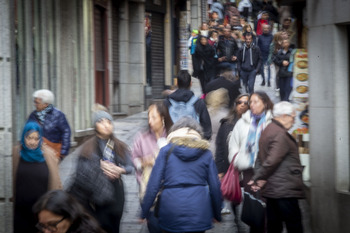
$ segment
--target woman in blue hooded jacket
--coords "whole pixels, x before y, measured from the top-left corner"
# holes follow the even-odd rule
[[[209,142],[203,139],[203,134],[200,125],[193,119],[188,117],[184,117],[174,124],[167,138],[169,144],[162,148],[157,158],[151,174],[142,205],[142,219],[147,218],[151,207],[159,191],[162,190],[159,202],[158,216],[160,227],[166,232],[204,232],[212,227],[212,220],[221,221],[221,210],[222,198],[216,166],[209,148]]]

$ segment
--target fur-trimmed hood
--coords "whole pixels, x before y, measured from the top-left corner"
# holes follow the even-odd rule
[[[174,154],[179,158],[184,161],[192,161],[197,159],[207,150],[208,150],[210,145],[208,141],[201,138],[201,136],[195,130],[191,130],[187,128],[183,128],[173,132],[167,137],[168,143],[174,144],[176,145],[173,151],[173,155]]]

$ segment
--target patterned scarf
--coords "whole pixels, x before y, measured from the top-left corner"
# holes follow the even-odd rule
[[[45,118],[48,112],[52,111],[53,107],[53,105],[51,104],[49,105],[44,109],[41,111],[36,111],[36,115],[40,123],[40,124],[44,124]]]
[[[21,144],[22,148],[20,152],[20,155],[22,159],[28,162],[41,162],[45,161],[45,158],[43,157],[43,153],[41,149],[42,141],[42,131],[40,126],[35,122],[30,122],[25,125],[23,131],[21,140]],[[25,138],[34,132],[38,132],[40,140],[37,148],[33,149],[28,148],[25,143]]]
[[[260,138],[261,132],[262,132],[264,128],[264,123],[266,122],[266,118],[265,111],[263,114],[257,115],[251,114],[251,116],[253,120],[251,125],[250,126],[247,140],[246,149],[247,152],[250,156],[250,166],[253,167],[255,161],[255,157],[257,153],[259,150],[259,145],[258,143]]]

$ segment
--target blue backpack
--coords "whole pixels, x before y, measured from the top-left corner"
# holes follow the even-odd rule
[[[199,122],[199,117],[194,107],[194,105],[198,99],[194,94],[188,102],[178,101],[176,101],[170,98],[169,99],[171,105],[169,108],[169,113],[173,123],[177,122],[179,119],[185,116],[187,116],[191,117]]]

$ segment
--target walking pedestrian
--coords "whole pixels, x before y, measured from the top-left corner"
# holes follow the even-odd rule
[[[200,125],[193,118],[187,117],[183,117],[173,125],[167,138],[169,144],[161,149],[153,168],[142,205],[142,219],[149,217],[149,211],[156,197],[158,192],[162,189],[159,199],[159,207],[158,214],[160,227],[166,232],[204,232],[212,227],[212,220],[221,221],[221,215],[220,213],[222,201],[220,185],[216,168],[211,152],[209,150],[209,142],[203,139],[203,134]]]
[[[212,130],[210,118],[207,108],[204,101],[196,96],[194,94],[190,89],[192,83],[191,78],[187,70],[181,70],[177,77],[177,82],[178,88],[175,92],[171,94],[164,100],[164,104],[168,107],[169,113],[171,118],[174,123],[179,119],[184,116],[189,116],[195,119],[199,122],[203,129],[204,133],[204,138],[208,140],[211,138]]]
[[[271,85],[270,81],[271,75],[270,65],[267,64],[269,54],[270,46],[271,43],[273,39],[273,37],[271,33],[271,29],[270,25],[266,24],[265,24],[261,27],[263,27],[263,33],[258,38],[258,42],[257,44],[260,49],[261,53],[261,57],[262,59],[260,73],[262,77],[262,81],[261,86],[265,86],[265,64],[267,67],[267,86],[270,87]]]
[[[14,204],[14,232],[17,233],[30,232],[36,233],[37,229],[35,228],[36,220],[32,212],[32,208],[36,201],[45,193],[49,190],[62,188],[61,181],[59,175],[58,163],[59,161],[55,151],[43,143],[42,130],[40,126],[35,122],[28,122],[23,129],[21,140],[21,144],[14,149],[13,158],[13,182]]]
[[[199,44],[197,41],[197,44],[195,52],[193,59],[198,60],[193,63],[198,65],[199,66],[194,66],[195,71],[193,72],[198,73],[198,77],[200,81],[202,92],[204,94],[206,94],[205,89],[206,84],[208,83],[215,78],[216,72],[215,68],[217,59],[215,57],[215,48],[208,43],[208,38],[204,36],[200,36],[199,39]]]
[[[297,142],[288,131],[294,125],[296,114],[293,104],[283,101],[274,105],[273,112],[274,117],[271,124],[268,125],[261,135],[259,143],[259,150],[257,159],[255,165],[255,174],[249,183],[255,191],[261,189],[262,196],[266,198],[267,202],[266,210],[267,214],[267,232],[276,233],[282,233],[283,229],[283,223],[285,223],[288,233],[297,232],[302,233],[303,231],[301,212],[298,203],[298,199],[305,198],[304,187],[302,177],[303,168],[300,161]]]
[[[228,169],[230,164],[228,158],[228,145],[229,135],[233,129],[236,123],[241,117],[249,108],[249,94],[240,94],[236,99],[233,106],[230,111],[228,115],[220,121],[220,127],[217,134],[216,140],[216,144],[215,161],[218,171],[220,181],[224,176]],[[235,205],[234,203],[230,203],[235,217],[234,220],[239,233],[246,228],[244,223],[240,219],[240,210],[239,205]],[[221,213],[225,213],[229,212],[228,207],[225,200],[225,205]]]
[[[243,178],[241,182],[242,187],[248,192],[251,191],[249,186],[246,184],[250,181],[254,174],[254,170],[253,169],[259,148],[258,144],[261,134],[268,124],[270,124],[272,117],[272,112],[273,104],[267,94],[264,92],[257,91],[252,94],[249,99],[249,110],[243,114],[241,119],[239,119],[232,131],[229,141],[229,162],[231,163],[235,155],[234,165],[240,172]],[[264,232],[264,229],[260,229],[250,226],[250,233],[260,232]]]
[[[54,94],[50,90],[42,89],[34,92],[33,97],[36,110],[31,113],[27,121],[27,122],[34,121],[38,123],[42,127],[43,135],[43,142],[49,146],[57,152],[57,156],[63,159],[69,153],[71,132],[69,124],[63,112],[62,112],[53,106],[54,98]]]
[[[262,64],[261,59],[261,54],[260,50],[257,46],[252,43],[252,35],[251,33],[247,33],[243,36],[245,37],[245,42],[242,49],[238,52],[238,57],[237,55],[238,63],[237,61],[238,67],[238,71],[245,87],[247,93],[248,93],[252,94],[254,91],[254,87],[256,75],[260,72],[260,68]]]
[[[93,123],[96,133],[92,138],[85,142],[82,146],[81,154],[78,159],[75,179],[68,191],[78,199],[83,206],[97,219],[101,227],[107,232],[118,233],[121,219],[123,212],[125,198],[124,195],[124,187],[121,175],[131,173],[133,169],[132,163],[129,154],[128,146],[113,135],[113,119],[111,115],[104,111],[96,111],[93,116]]]
[[[218,68],[221,73],[224,69],[231,68],[234,72],[236,68],[238,47],[236,42],[234,38],[231,35],[231,29],[227,27],[223,28],[224,34],[225,35],[219,36],[219,40],[217,49],[218,61],[217,70]]]
[[[268,65],[274,64],[275,72],[275,85],[276,89],[275,90],[276,92],[279,91],[279,78],[278,76],[279,66],[277,65],[273,62],[274,58],[279,50],[282,48],[282,32],[276,32],[273,37],[273,39],[270,45],[269,50],[269,54],[267,62],[267,66]]]
[[[289,67],[290,63],[290,59],[292,55],[292,50],[290,47],[290,43],[288,39],[284,39],[282,42],[282,49],[280,49],[274,58],[274,63],[279,66],[279,72],[278,72],[280,91],[280,95],[281,101],[289,101],[289,97],[291,93],[292,89],[292,83],[291,85],[293,74],[293,73]]]
[[[141,204],[145,193],[147,185],[151,172],[160,149],[167,144],[166,142],[166,138],[172,124],[168,111],[167,107],[162,103],[157,102],[151,105],[148,109],[148,123],[149,127],[146,131],[139,134],[135,140],[132,152],[132,158],[134,165],[136,169],[136,175],[139,186],[139,193]],[[158,223],[158,219],[154,215],[154,211],[152,210],[147,220],[148,229],[150,233],[161,233]]]

